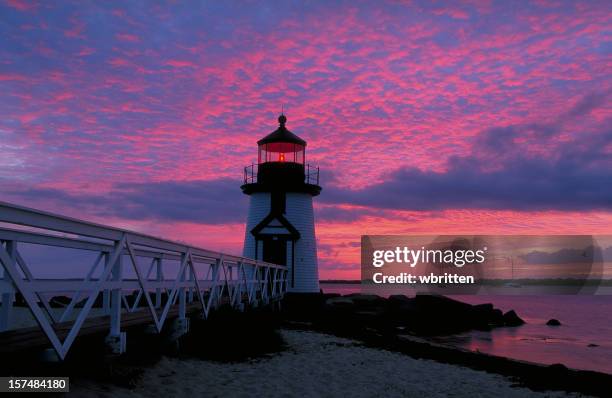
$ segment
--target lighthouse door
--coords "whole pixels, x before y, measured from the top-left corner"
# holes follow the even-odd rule
[[[282,265],[287,265],[287,238],[283,237],[275,236],[270,236],[263,240],[263,260],[272,263]]]

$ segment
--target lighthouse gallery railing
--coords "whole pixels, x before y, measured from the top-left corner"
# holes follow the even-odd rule
[[[107,317],[111,336],[121,334],[121,315],[137,311],[147,312],[156,330],[160,333],[171,312],[175,314],[178,305],[178,318],[185,318],[187,310],[197,308],[205,318],[213,308],[225,303],[242,309],[245,304],[265,303],[282,297],[287,288],[287,267],[212,251],[135,232],[105,226],[0,202],[0,272],[0,292],[2,300],[0,311],[0,332],[9,330],[15,296],[19,293],[60,358],[64,358],[92,310],[102,300],[101,314]],[[84,278],[44,279],[35,277],[22,251],[32,247],[45,247],[65,248],[93,253],[93,264],[79,264],[89,270]],[[71,299],[59,311],[50,304],[51,297],[71,293]],[[57,324],[74,320],[64,340],[60,340],[55,330]],[[51,255],[45,259],[44,270],[48,274],[57,268],[59,275],[61,266]],[[176,265],[168,270],[167,261]],[[133,277],[127,276],[129,269]]]
[[[304,177],[304,181],[306,184],[319,185],[319,167],[307,163],[304,167],[305,176]],[[248,184],[257,183],[258,181],[257,177],[258,173],[258,164],[253,164],[244,167],[244,173],[243,178],[244,184]]]

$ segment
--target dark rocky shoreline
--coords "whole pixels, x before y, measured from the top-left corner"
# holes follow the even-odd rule
[[[375,295],[351,294],[345,296],[333,295],[323,295],[324,303],[321,316],[328,316],[333,319],[356,316],[363,322],[374,321],[378,328],[401,328],[406,331],[419,335],[430,335],[453,334],[475,329],[480,330],[488,330],[498,327],[510,327],[519,326],[525,323],[513,310],[504,313],[489,303],[472,305],[443,296],[430,294],[418,294],[411,298],[404,295],[393,295],[388,298],[384,298]],[[292,296],[288,295],[285,301],[290,308],[294,305]],[[299,313],[299,309],[294,309],[289,311]]]
[[[520,384],[535,390],[558,390],[607,397],[612,389],[612,375],[593,371],[570,369],[562,364],[544,365],[497,356],[433,342],[428,337],[439,335],[448,335],[474,330],[489,330],[500,327],[517,327],[525,323],[514,310],[503,313],[491,304],[470,305],[444,296],[425,294],[411,298],[404,296],[392,296],[385,298],[373,295],[353,294],[343,296],[336,294],[287,294],[283,302],[284,327],[317,331],[361,341],[368,346],[400,352],[415,358],[430,359],[512,377]]]

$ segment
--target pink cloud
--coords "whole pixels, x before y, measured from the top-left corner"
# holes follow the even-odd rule
[[[0,81],[24,81],[28,79],[27,76],[18,74],[16,73],[0,73]]]
[[[6,0],[7,5],[20,11],[30,11],[36,9],[36,5],[32,2],[24,0]]]
[[[95,53],[96,52],[95,49],[88,47],[83,47],[78,53],[77,55],[83,57],[88,56]]]
[[[446,15],[456,19],[467,19],[469,18],[469,14],[464,10],[457,8],[445,8],[441,9],[438,9],[432,12],[436,15]]]
[[[190,61],[182,60],[169,60],[165,62],[165,65],[171,66],[177,68],[194,67],[198,66],[197,65]]]
[[[86,36],[84,35],[85,25],[83,22],[75,17],[70,19],[71,27],[70,29],[64,30],[63,34],[64,34],[65,37],[76,39],[76,38],[80,39],[84,39]]]
[[[141,41],[139,37],[137,35],[126,33],[115,34],[115,38],[118,40],[127,42],[136,43]]]

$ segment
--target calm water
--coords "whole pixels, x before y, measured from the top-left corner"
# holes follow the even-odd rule
[[[480,295],[476,296],[453,296],[457,299],[473,304],[489,302],[504,311],[514,309],[528,324],[515,328],[499,328],[489,332],[481,332],[477,331],[435,339],[438,341],[497,355],[546,364],[560,363],[573,368],[595,370],[612,374],[612,295],[545,295],[533,296]],[[345,294],[363,292],[360,284],[327,284],[321,283],[324,292]],[[561,321],[562,326],[558,327],[545,326],[546,321],[552,317]],[[368,289],[368,293],[373,293],[381,295],[398,294],[402,292],[391,291],[386,294]],[[590,343],[598,346],[589,347]]]

